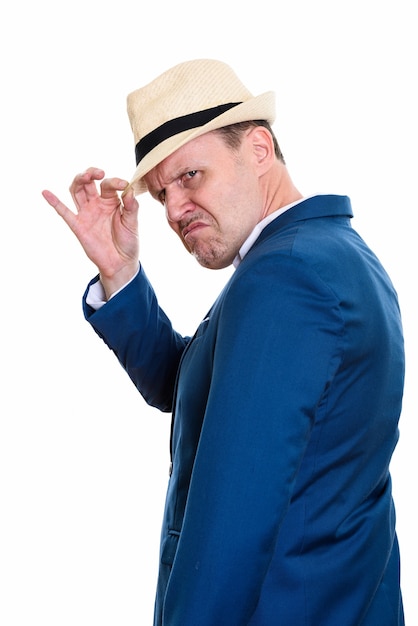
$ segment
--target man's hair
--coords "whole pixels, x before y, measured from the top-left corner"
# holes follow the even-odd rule
[[[214,131],[222,136],[226,143],[231,149],[236,150],[238,149],[241,143],[243,133],[248,129],[253,127],[262,126],[268,130],[272,136],[275,154],[278,160],[285,164],[284,158],[276,137],[269,123],[265,120],[253,120],[251,121],[247,121],[235,123],[227,126],[222,127]]]

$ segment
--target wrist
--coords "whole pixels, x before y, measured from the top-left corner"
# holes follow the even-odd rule
[[[134,262],[136,263],[125,266],[110,276],[100,272],[100,281],[103,287],[106,299],[107,301],[130,282],[136,275],[138,273],[139,265],[138,261]]]

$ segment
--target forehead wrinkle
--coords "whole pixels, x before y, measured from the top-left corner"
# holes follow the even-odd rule
[[[163,161],[158,165],[156,166],[154,170],[156,182],[158,182],[159,186],[165,187],[174,181],[180,176],[184,169],[184,168],[177,167],[176,169],[170,167],[169,163]],[[170,173],[170,169],[172,170]]]
[[[145,177],[149,192],[154,196],[158,196],[164,189],[166,184],[169,182],[164,182],[163,173],[161,170],[162,163],[160,163],[151,170]]]

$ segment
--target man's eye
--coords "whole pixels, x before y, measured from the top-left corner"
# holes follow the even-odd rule
[[[162,190],[158,195],[158,201],[162,204],[164,205],[165,203],[165,199],[166,193],[165,195],[165,190]]]
[[[184,180],[189,180],[193,178],[197,173],[197,170],[192,170],[184,174]]]

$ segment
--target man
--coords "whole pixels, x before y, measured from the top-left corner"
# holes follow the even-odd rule
[[[87,320],[113,351],[147,402],[172,414],[172,466],[161,537],[160,566],[154,621],[155,626],[398,626],[404,623],[399,578],[399,557],[389,465],[397,440],[404,376],[403,338],[396,294],[382,265],[350,225],[352,213],[348,197],[322,195],[304,199],[292,182],[273,133],[274,99],[270,92],[254,98],[226,64],[210,60],[198,60],[177,65],[128,97],[128,110],[136,145],[137,167],[131,183],[117,178],[104,179],[104,171],[92,168],[74,178],[71,188],[77,215],[47,190],[43,194],[74,232],[100,272],[87,289],[83,305]],[[146,190],[165,207],[168,223],[202,266],[217,270],[233,263],[237,269],[191,339],[176,333],[159,305],[138,258],[137,196]]]

